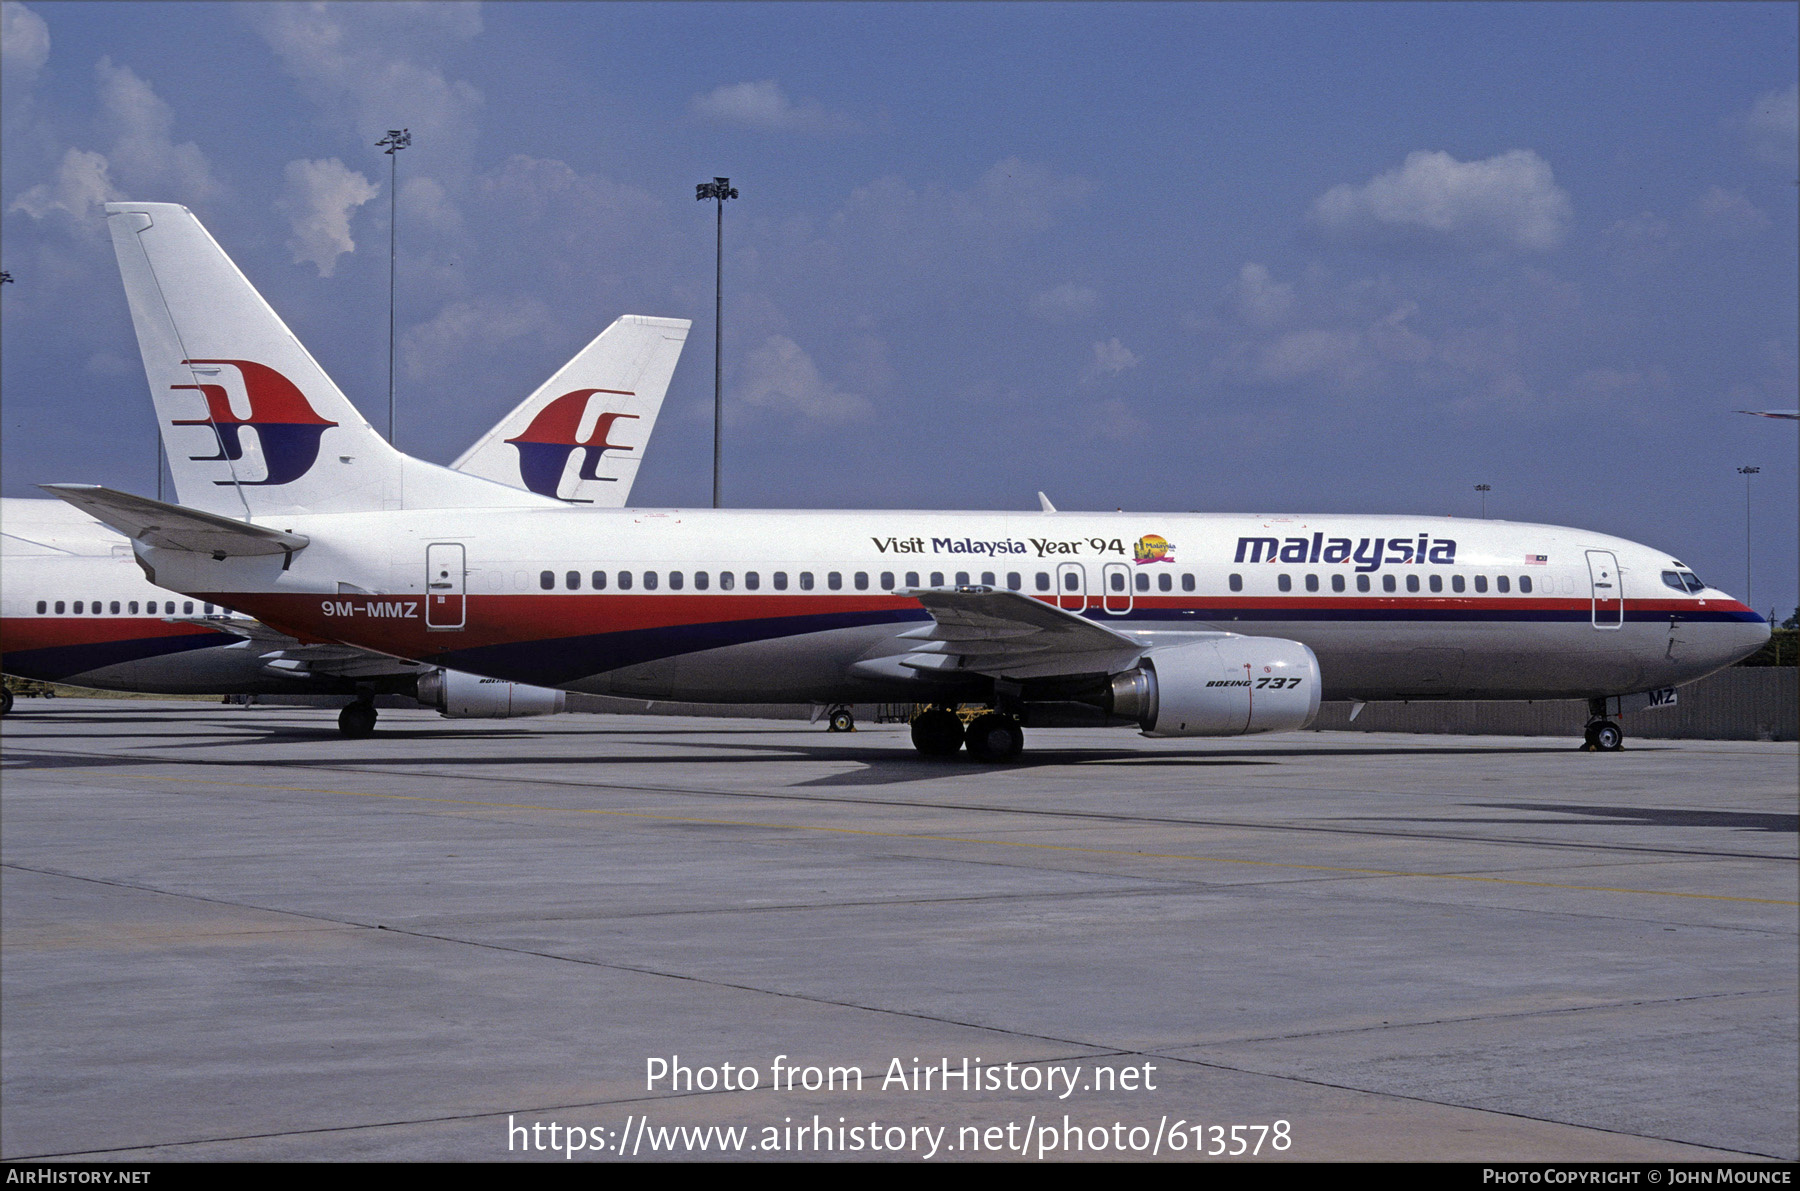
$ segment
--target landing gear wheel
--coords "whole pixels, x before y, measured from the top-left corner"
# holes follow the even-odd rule
[[[1597,751],[1621,751],[1623,742],[1623,730],[1617,722],[1606,720],[1590,725],[1589,737]]]
[[[986,762],[1001,762],[1014,759],[1020,754],[1023,744],[1023,730],[1017,721],[1008,716],[990,712],[979,716],[968,726],[966,733],[967,748],[973,758]]]
[[[10,689],[0,688],[0,716],[11,712],[14,704],[14,694]]]
[[[828,718],[828,731],[835,732],[850,732],[855,730],[855,723],[853,714],[849,708],[843,707],[837,707],[830,712]]]
[[[911,737],[915,748],[923,755],[945,757],[954,755],[960,750],[964,742],[963,726],[955,714],[942,708],[932,708],[915,716],[911,723]]]
[[[338,719],[339,731],[346,737],[354,739],[364,738],[372,735],[375,729],[378,713],[372,703],[354,702],[341,709]]]

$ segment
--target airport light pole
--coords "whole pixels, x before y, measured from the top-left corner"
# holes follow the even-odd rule
[[[696,201],[714,199],[717,203],[715,292],[715,405],[712,486],[712,508],[720,508],[720,457],[722,426],[722,375],[721,354],[722,332],[722,214],[724,201],[738,198],[738,190],[729,186],[729,178],[715,177],[712,182],[696,184]]]
[[[1491,485],[1485,484],[1478,484],[1473,487],[1480,494],[1481,504],[1481,517],[1485,520],[1485,499],[1486,495],[1491,489]]]
[[[397,154],[412,144],[408,129],[394,130],[389,129],[385,138],[375,143],[377,148],[385,146],[384,153],[390,157],[390,294],[388,388],[388,439],[391,445],[395,437],[395,266],[397,251]]]
[[[1744,605],[1753,607],[1751,598],[1751,522],[1750,477],[1760,472],[1760,468],[1752,466],[1741,466],[1736,469],[1745,478],[1746,542],[1746,575]]]

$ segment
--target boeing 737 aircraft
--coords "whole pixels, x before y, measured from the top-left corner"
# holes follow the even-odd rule
[[[938,705],[912,723],[920,751],[1001,760],[1018,754],[1025,727],[1121,724],[1154,736],[1225,736],[1305,727],[1323,700],[1588,698],[1590,745],[1617,749],[1623,732],[1609,713],[1732,663],[1768,639],[1768,623],[1662,550],[1580,529],[1414,516],[612,510],[549,501],[524,509],[488,481],[407,458],[372,431],[188,211],[176,205],[110,204],[109,223],[182,505],[76,484],[49,489],[125,534],[152,581],[186,596],[241,609],[300,640],[334,642],[501,679],[576,691],[710,702],[911,701]],[[195,400],[202,387],[257,376],[285,387],[283,416],[257,425],[265,470],[234,470],[223,421]],[[991,707],[964,730],[947,705],[974,701]]]
[[[334,694],[354,697],[339,717],[345,733],[360,736],[373,728],[375,693],[406,693],[449,716],[499,718],[560,712],[562,693],[472,676],[336,645],[306,644],[207,602],[177,601],[145,581],[124,538],[59,501],[6,499],[0,502],[0,649],[8,675],[105,689],[168,694]],[[458,459],[454,467],[509,487],[517,500],[555,497],[566,502],[613,508],[625,505],[688,329],[687,321],[628,316],[617,320]],[[261,438],[235,437],[284,393],[253,368],[237,368],[245,387],[235,395],[221,385],[205,395],[223,430],[214,449],[233,462],[257,455]]]

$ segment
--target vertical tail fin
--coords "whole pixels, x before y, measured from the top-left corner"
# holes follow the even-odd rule
[[[188,209],[175,204],[121,203],[107,205],[111,233],[179,499],[189,507],[230,516],[433,507],[473,507],[549,502],[413,459],[392,448],[365,420]]]
[[[614,322],[452,465],[456,470],[567,502],[617,508],[625,505],[690,326],[689,321],[626,315]]]

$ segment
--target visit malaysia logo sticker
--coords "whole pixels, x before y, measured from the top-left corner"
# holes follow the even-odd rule
[[[1139,539],[1134,548],[1135,562],[1139,565],[1157,562],[1173,562],[1172,552],[1174,547],[1159,535],[1149,534]]]

